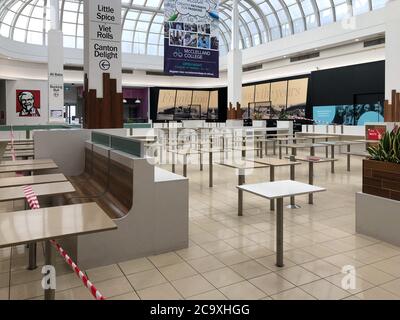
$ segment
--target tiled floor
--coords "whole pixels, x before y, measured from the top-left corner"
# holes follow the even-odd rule
[[[302,208],[295,210],[285,209],[284,232],[285,268],[275,267],[275,214],[269,210],[269,202],[246,193],[244,197],[244,217],[237,217],[237,177],[234,169],[214,165],[214,188],[209,189],[207,165],[201,173],[197,164],[189,165],[188,174],[190,181],[190,248],[155,256],[144,258],[86,271],[88,276],[106,297],[112,299],[400,299],[400,248],[355,233],[355,193],[361,189],[361,158],[352,158],[352,171],[347,173],[345,157],[340,157],[335,174],[331,174],[329,164],[315,164],[315,184],[325,187],[329,191],[315,195],[315,205],[308,205],[306,195],[295,199]],[[40,269],[28,272],[24,267],[27,260],[25,247],[0,250],[0,299],[42,299],[41,278]],[[92,299],[88,291],[62,261],[58,258],[56,299]],[[341,285],[344,276],[341,272],[344,265],[353,265],[356,271],[356,289],[344,290]],[[268,169],[256,169],[247,178],[248,183],[265,181],[269,179]],[[303,164],[296,169],[296,180],[307,182],[308,166]],[[276,169],[276,179],[289,179],[289,168]],[[1,211],[11,210],[12,203],[2,203]],[[22,204],[16,202],[13,207],[18,208]],[[39,260],[43,264],[42,249]]]

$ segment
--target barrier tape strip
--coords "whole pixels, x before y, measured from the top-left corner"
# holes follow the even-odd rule
[[[85,287],[88,288],[91,293],[96,300],[105,300],[105,298],[95,286],[91,282],[64,250],[55,240],[50,240],[51,244],[55,247],[59,254],[63,257],[66,262],[72,269],[75,273],[82,281]],[[28,202],[31,209],[41,209],[36,195],[31,186],[23,186],[24,194]]]
[[[54,240],[50,240],[50,241],[64,259],[67,263],[69,265],[70,265],[73,270],[82,281],[84,285],[88,288],[91,293],[96,300],[105,300],[105,298],[96,288],[90,281],[87,277],[72,260],[59,244]]]

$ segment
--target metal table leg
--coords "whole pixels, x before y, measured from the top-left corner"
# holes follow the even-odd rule
[[[283,259],[283,198],[277,198],[277,203],[276,224],[276,255],[276,264],[279,268],[284,266]]]
[[[172,153],[172,172],[175,173],[176,172],[175,165],[175,155],[176,154]]]
[[[266,140],[264,141],[265,145],[265,150],[264,153],[265,151],[265,156],[269,155],[268,154],[268,141]]]
[[[331,159],[334,159],[335,147],[333,144],[331,147]],[[331,161],[331,173],[335,173],[334,162],[335,161]]]
[[[275,166],[271,165],[270,168],[270,182],[273,182],[275,179]],[[270,210],[273,211],[275,210],[275,201],[276,200],[272,199],[270,201]]]
[[[183,176],[186,177],[187,177],[187,154],[184,154],[183,157]]]
[[[209,152],[209,186],[210,188],[213,187],[213,153],[211,152]]]
[[[311,160],[311,162],[309,162],[309,184],[312,185],[313,185],[314,171],[314,164]],[[309,197],[309,204],[313,204],[313,193],[310,193],[308,197]],[[313,156],[315,155],[315,150],[313,146],[310,151],[310,155]]]
[[[273,155],[276,155],[276,141],[273,141]]]
[[[37,253],[37,244],[36,242],[32,242],[28,244],[29,255],[29,259],[28,270],[35,270],[37,267],[36,261]]]
[[[325,149],[326,153],[326,158],[330,157],[329,156],[329,150],[327,149],[329,149],[327,145]],[[328,142],[328,138],[326,138],[325,141]]]
[[[242,190],[238,190],[238,216],[243,216],[243,192]],[[245,173],[241,170],[239,169],[238,181],[238,185],[241,185],[245,184]]]
[[[45,242],[45,264],[48,266],[54,266],[54,255],[55,253],[53,249],[52,251],[52,246],[49,240],[48,240],[46,241]],[[47,300],[54,300],[55,298],[55,289],[52,289],[51,283],[48,283],[49,287],[44,290],[44,299]],[[55,288],[55,283],[54,286]]]
[[[279,159],[282,159],[282,143],[283,142],[279,141]]]
[[[350,161],[351,161],[350,157],[351,158],[350,154],[351,150],[351,146],[349,143],[347,146],[347,171],[350,172],[351,170],[351,166]]]
[[[301,208],[300,206],[295,204],[295,198],[296,197],[292,196],[290,198],[290,205],[287,206],[287,208],[292,209],[297,209]],[[290,180],[291,180],[295,181],[295,165],[290,165]],[[290,161],[295,161],[297,153],[297,150],[294,148],[292,148],[292,154],[290,158]]]

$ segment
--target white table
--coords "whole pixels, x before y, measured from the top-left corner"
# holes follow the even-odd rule
[[[346,146],[347,146],[347,152],[351,152],[351,145],[361,144],[364,142],[360,141],[331,141],[329,142],[320,142],[320,144],[323,144],[331,147],[331,158],[334,159],[335,157],[335,147]],[[349,172],[350,162],[349,164],[350,159],[348,155],[347,160],[347,168]],[[335,173],[334,168],[334,164],[332,161],[331,166],[331,173]]]
[[[277,259],[276,264],[279,268],[284,266],[283,259],[283,198],[325,191],[327,189],[291,180],[282,180],[284,181],[269,182],[237,186],[238,189],[244,192],[248,192],[261,197],[271,200],[276,199],[277,204],[276,221],[276,246],[277,250],[276,255]]]
[[[51,239],[60,239],[87,234],[117,229],[117,226],[111,218],[95,203],[80,204],[13,212],[7,212],[0,214],[0,248],[10,247],[18,245],[35,243],[38,241],[45,241],[45,265],[54,265],[55,261],[55,252],[50,242]],[[53,300],[56,292],[52,289],[45,289],[45,300]]]

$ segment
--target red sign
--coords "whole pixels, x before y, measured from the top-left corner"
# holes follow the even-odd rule
[[[40,90],[16,90],[16,112],[19,117],[40,117],[39,108],[40,110]]]
[[[381,140],[382,137],[386,131],[386,128],[376,128],[372,129],[368,129],[367,132],[367,140]]]

